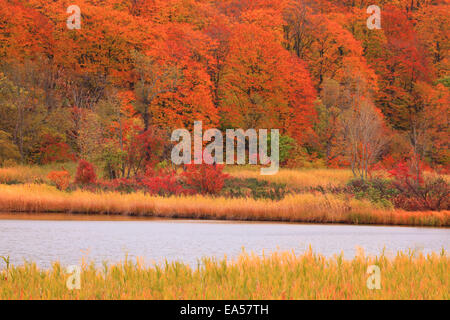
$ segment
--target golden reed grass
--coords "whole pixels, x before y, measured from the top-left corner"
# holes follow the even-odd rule
[[[247,179],[252,178],[260,180],[264,180],[273,183],[285,184],[290,187],[299,188],[317,187],[320,186],[324,187],[329,185],[334,186],[344,186],[353,176],[351,170],[345,169],[306,169],[302,170],[294,169],[282,169],[275,175],[260,175],[260,171],[255,168],[249,169],[226,167],[226,172],[236,178]]]
[[[94,193],[85,191],[63,192],[49,185],[27,184],[23,185],[0,185],[0,212],[61,213],[71,213],[121,215],[173,218],[267,221],[368,224],[430,226],[449,226],[450,211],[434,212],[409,212],[377,208],[374,204],[367,201],[319,193],[311,193],[290,195],[279,201],[245,198],[228,199],[223,197],[195,196],[181,196],[163,197],[146,195],[140,192],[129,194],[122,194],[114,192]]]
[[[0,168],[0,183],[6,184],[16,182],[32,182],[40,178],[41,174],[32,168],[24,166],[22,167]]]
[[[259,180],[264,180],[273,183],[284,184],[292,188],[306,188],[325,187],[329,186],[334,187],[345,186],[350,180],[354,178],[352,171],[349,169],[282,169],[275,175],[260,175],[259,167],[234,167],[228,166],[224,171],[234,178],[247,179],[251,178]],[[448,182],[450,182],[450,175],[439,175],[428,172],[424,172],[424,176],[432,178],[441,177]],[[372,173],[374,177],[389,178],[389,174],[384,171],[376,171]]]
[[[260,257],[253,254],[244,254],[231,261],[206,258],[202,260],[200,267],[194,269],[183,263],[169,263],[158,265],[146,266],[140,258],[135,262],[130,260],[114,265],[103,264],[101,270],[92,264],[82,263],[81,286],[79,290],[69,290],[66,285],[69,276],[59,262],[54,264],[50,270],[39,270],[35,264],[27,263],[21,266],[14,266],[0,273],[0,299],[152,299],[169,299],[174,300],[193,299],[369,299],[449,299],[450,275],[450,259],[443,250],[440,254],[434,253],[426,256],[412,252],[405,253],[399,252],[392,259],[382,255],[378,257],[366,257],[362,252],[351,260],[345,260],[342,255],[326,258],[309,251],[301,255],[290,253],[277,253]],[[380,268],[381,288],[372,290],[367,287],[367,268],[372,265],[376,265]]]
[[[50,182],[47,177],[51,171],[57,171],[63,168],[69,171],[73,175],[76,167],[76,163],[68,162],[67,163],[42,165],[43,166],[33,165],[28,166],[24,165],[19,165],[12,167],[8,167],[0,168],[0,184],[27,183],[34,183],[39,181],[48,183]]]

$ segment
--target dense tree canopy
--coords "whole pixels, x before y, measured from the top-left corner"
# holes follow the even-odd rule
[[[132,167],[138,160],[129,158],[134,145],[139,141],[148,146],[142,157],[153,162],[159,160],[149,156],[169,130],[184,127],[191,128],[194,121],[202,120],[205,128],[277,128],[296,143],[290,158],[323,159],[327,165],[348,165],[355,155],[347,154],[348,132],[344,128],[369,113],[377,122],[376,140],[383,131],[385,143],[378,142],[375,162],[388,155],[405,156],[404,149],[433,165],[448,166],[449,44],[448,1],[442,0],[187,0],[54,0],[0,0],[0,162],[9,159],[25,162],[39,162],[97,155],[97,160],[124,169],[126,160]],[[381,29],[369,30],[366,25],[368,5],[381,6]],[[81,10],[81,29],[67,29],[67,6],[77,4]],[[158,146],[158,155],[163,159],[164,151]]]

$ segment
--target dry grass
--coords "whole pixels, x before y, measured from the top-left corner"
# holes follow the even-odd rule
[[[60,263],[53,264],[52,270],[39,270],[33,263],[17,267],[10,267],[8,271],[0,272],[0,300],[9,299],[168,299],[176,300],[191,299],[368,299],[449,299],[450,275],[450,260],[444,251],[440,254],[423,255],[412,252],[400,253],[390,259],[383,255],[379,257],[367,257],[362,253],[352,260],[345,260],[341,255],[329,259],[309,251],[302,255],[297,256],[292,253],[275,253],[270,256],[259,257],[255,255],[244,254],[232,261],[208,259],[203,259],[202,267],[194,269],[184,263],[168,263],[164,265],[145,266],[140,258],[136,262],[128,261],[114,265],[104,265],[101,271],[93,265],[82,264],[81,288],[77,290],[67,290],[66,283],[68,277]],[[378,265],[381,273],[381,290],[371,290],[367,288],[367,270],[370,265]]]
[[[346,185],[350,180],[354,178],[352,171],[349,169],[282,169],[275,175],[264,176],[260,174],[259,168],[256,166],[251,167],[247,166],[242,167],[236,166],[227,166],[225,170],[232,177],[244,179],[252,178],[260,180],[264,180],[273,183],[285,184],[290,187],[303,189],[307,188],[324,187],[337,187]],[[450,182],[450,175],[439,175],[428,172],[424,172],[425,177],[434,178],[441,177],[448,182]],[[388,178],[389,174],[387,172],[377,171],[372,173],[374,177]]]
[[[10,167],[0,168],[0,184],[32,183],[41,182],[49,183],[47,176],[49,172],[59,170],[63,167],[74,175],[76,164],[74,163],[64,163],[62,164],[55,164],[40,166],[35,165],[31,166],[19,165],[14,167]]]
[[[29,183],[40,180],[42,176],[42,173],[37,171],[35,168],[24,166],[22,167],[18,167],[0,168],[0,183],[4,184],[23,183]]]
[[[344,186],[353,176],[351,170],[343,169],[301,169],[303,170],[295,169],[282,169],[275,175],[271,175],[267,176],[261,175],[258,168],[252,169],[247,168],[243,169],[238,167],[227,167],[226,172],[232,176],[232,177],[244,179],[252,178],[260,180],[265,180],[272,183],[286,184],[290,187],[299,188],[334,186]]]
[[[59,191],[55,188],[47,185],[27,184],[29,185],[0,185],[0,211],[9,212],[50,212],[124,215],[175,218],[237,220],[302,222],[401,225],[432,226],[449,226],[450,211],[436,212],[408,212],[382,209],[367,201],[359,200],[332,195],[316,194],[311,193],[291,195],[279,201],[265,200],[255,200],[250,198],[232,199],[220,197],[215,198],[206,196],[161,197],[146,195],[142,193],[124,194],[111,192],[103,193],[93,193],[85,191],[76,191],[69,193]]]

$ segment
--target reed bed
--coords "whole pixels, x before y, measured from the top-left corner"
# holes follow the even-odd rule
[[[235,178],[264,180],[273,183],[284,184],[289,187],[302,189],[322,187],[341,187],[346,185],[350,180],[354,178],[352,171],[349,169],[280,169],[276,175],[261,175],[258,166],[250,167],[227,166],[225,171],[231,176]],[[445,181],[450,182],[450,175],[442,174],[438,174],[430,172],[423,172],[424,176],[431,178],[442,177]],[[389,178],[389,174],[385,171],[379,171],[381,170],[372,172],[373,177]]]
[[[345,185],[353,176],[351,170],[345,169],[282,169],[275,175],[261,175],[258,168],[252,169],[243,169],[238,167],[234,168],[228,166],[226,172],[233,177],[243,179],[250,179],[250,178],[267,181],[272,183],[285,184],[290,187],[297,188],[308,188],[332,186],[336,187]]]
[[[0,183],[5,184],[32,182],[36,181],[41,178],[43,174],[34,168],[25,166],[21,167],[16,167],[0,168]]]
[[[310,251],[298,256],[291,252],[283,253],[274,253],[268,256],[260,256],[244,253],[232,261],[204,258],[196,269],[178,262],[146,266],[141,258],[134,261],[126,260],[122,263],[111,265],[104,263],[100,270],[92,264],[82,263],[81,289],[69,290],[66,285],[69,276],[60,263],[54,263],[50,270],[40,270],[31,262],[21,266],[10,266],[8,270],[0,271],[0,299],[167,299],[173,300],[192,299],[197,300],[220,299],[385,299],[449,299],[450,275],[450,260],[444,251],[427,255],[417,254],[412,251],[397,253],[395,257],[389,258],[383,255],[376,257],[366,257],[363,252],[351,260],[345,260],[342,255],[326,258]],[[373,264],[380,268],[381,288],[370,290],[367,286],[368,275],[367,270]]]
[[[10,184],[27,183],[44,182],[49,183],[47,176],[49,172],[56,170],[61,170],[62,166],[67,170],[73,174],[75,171],[76,163],[70,163],[56,164],[42,165],[44,166],[32,165],[29,166],[25,165],[19,165],[12,167],[8,167],[0,168],[0,184]]]
[[[233,220],[302,222],[315,223],[381,224],[386,225],[449,226],[450,211],[432,212],[409,212],[379,208],[370,202],[342,196],[317,193],[310,193],[290,195],[279,201],[261,199],[212,197],[199,195],[193,196],[177,196],[167,197],[151,196],[140,192],[129,194],[122,194],[113,192],[95,193],[78,190],[70,193],[60,191],[49,185],[27,184],[23,185],[0,185],[0,211],[11,212],[47,213],[100,214],[174,218]]]

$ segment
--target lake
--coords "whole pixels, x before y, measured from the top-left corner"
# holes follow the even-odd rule
[[[345,258],[353,258],[357,251],[357,247],[363,248],[366,253],[371,255],[380,254],[384,247],[386,253],[390,255],[399,250],[414,249],[425,253],[438,252],[443,248],[448,252],[449,248],[450,230],[442,228],[336,225],[265,223],[249,223],[214,221],[119,219],[107,220],[100,218],[81,217],[82,221],[70,219],[47,220],[57,216],[37,216],[35,220],[21,218],[11,215],[0,215],[0,256],[10,256],[12,264],[22,264],[25,260],[36,262],[39,267],[48,268],[55,261],[59,261],[64,265],[80,264],[82,256],[99,264],[104,261],[112,263],[123,261],[126,255],[130,258],[143,257],[146,263],[161,262],[165,259],[172,261],[181,261],[196,266],[199,258],[207,256],[221,258],[225,255],[230,258],[237,257],[243,249],[260,255],[265,252],[294,250],[297,254],[303,252],[311,245],[315,252],[330,256],[343,252]],[[4,263],[0,261],[0,267],[4,268]]]

